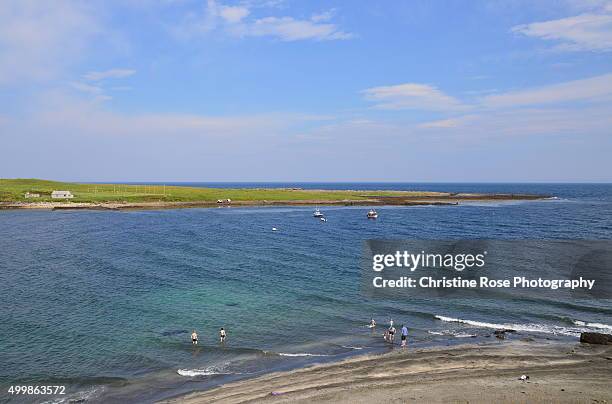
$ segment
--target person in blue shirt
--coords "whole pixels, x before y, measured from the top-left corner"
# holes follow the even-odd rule
[[[402,325],[401,332],[401,345],[402,347],[406,347],[407,343],[408,330],[406,326],[404,325]]]

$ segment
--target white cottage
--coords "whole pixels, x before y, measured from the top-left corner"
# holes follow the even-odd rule
[[[69,191],[64,191],[54,190],[53,192],[52,190],[51,197],[54,199],[69,199],[74,198],[74,195]]]

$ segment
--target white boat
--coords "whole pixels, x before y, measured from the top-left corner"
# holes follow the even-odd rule
[[[370,219],[376,219],[378,217],[378,213],[374,209],[370,209],[367,214],[367,218]]]
[[[316,208],[316,209],[313,214],[313,217],[320,218],[324,217],[323,213],[318,209],[320,208]]]

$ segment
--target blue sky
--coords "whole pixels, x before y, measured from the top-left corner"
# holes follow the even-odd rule
[[[595,0],[519,1],[318,1],[272,0],[216,1],[188,0],[64,1],[6,0],[0,4],[0,177],[27,177],[89,181],[612,181],[612,2]]]

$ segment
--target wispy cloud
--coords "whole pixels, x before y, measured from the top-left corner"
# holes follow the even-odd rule
[[[496,90],[489,90],[482,92],[464,92],[473,96],[481,93],[479,98],[458,99],[431,85],[414,83],[409,83],[390,86],[383,86],[366,89],[361,92],[367,100],[373,101],[375,109],[434,111],[454,115],[444,119],[423,123],[419,127],[428,128],[447,128],[460,126],[474,117],[471,113],[479,111],[503,110],[513,108],[535,107],[573,103],[591,104],[612,103],[612,72],[604,75],[547,85],[505,92],[500,92]],[[471,114],[458,117],[456,115],[467,111]]]
[[[83,77],[84,81],[76,82],[71,82],[70,85],[73,89],[89,95],[96,101],[107,101],[113,98],[106,93],[104,81],[108,79],[120,79],[128,77],[136,73],[136,70],[126,69],[110,69],[103,71],[93,71],[86,73]],[[122,86],[114,86],[109,88],[110,90],[121,91],[125,91],[130,89],[130,87]]]
[[[612,117],[609,113],[609,105],[604,106],[594,106],[584,109],[568,107],[549,108],[543,107],[534,107],[519,109],[481,111],[475,114],[439,121],[427,122],[417,125],[418,129],[426,130],[430,132],[443,133],[449,136],[457,136],[468,139],[498,138],[503,137],[578,135],[582,138],[586,136],[607,136],[612,123]]]
[[[325,11],[311,16],[311,21],[316,22],[320,22],[327,21],[331,20],[334,16],[336,12],[336,10],[335,9],[332,9]]]
[[[61,75],[65,68],[81,59],[92,37],[103,32],[95,14],[87,4],[60,0],[50,3],[33,0],[5,0],[0,3],[0,84],[16,84],[23,81],[48,80]]]
[[[219,8],[219,14],[226,22],[231,23],[238,23],[250,14],[250,10],[246,7],[242,6],[224,6]]]
[[[115,79],[128,77],[136,73],[136,70],[126,69],[119,69],[115,68],[117,69],[113,69],[102,71],[92,71],[87,73],[82,77],[86,80],[93,81],[98,81],[108,79]]]
[[[443,111],[464,109],[467,106],[452,96],[448,95],[431,85],[414,83],[407,83],[397,85],[376,87],[363,90],[362,93],[366,99],[376,102],[374,107],[378,109],[389,109],[394,110],[403,109],[426,110],[443,110]]]
[[[603,133],[612,122],[612,115],[608,113],[612,107],[612,73],[594,77],[485,96],[470,102],[470,115],[456,115],[456,111],[448,110],[447,114],[452,116],[439,120],[423,122],[417,125],[418,128],[430,130],[460,131],[464,133],[489,135],[496,134],[543,134],[578,133],[582,130],[586,133]]]
[[[512,28],[512,32],[546,40],[556,41],[558,43],[555,49],[573,51],[612,51],[612,3],[607,3],[601,6],[597,11],[560,19],[538,22],[516,26]]]
[[[339,30],[335,24],[327,23],[322,23],[310,20],[300,20],[290,17],[267,17],[255,20],[248,24],[232,27],[232,31],[240,36],[264,36],[275,37],[284,41],[293,41],[313,39],[316,40],[340,40],[353,38],[351,34]]]
[[[459,127],[464,125],[470,121],[473,120],[478,116],[475,115],[466,115],[461,117],[438,120],[426,122],[416,125],[420,128],[454,128]]]
[[[562,103],[577,101],[584,101],[593,102],[612,99],[612,73],[594,77],[566,82],[530,89],[516,91],[488,96],[483,98],[484,105],[492,107],[510,107],[534,105]]]
[[[87,94],[91,99],[96,102],[107,101],[112,99],[112,97],[106,94],[104,89],[100,86],[86,83],[78,82],[71,82],[70,85],[72,88],[80,92]]]
[[[310,125],[317,122],[327,122],[334,117],[282,112],[270,113],[223,115],[169,112],[130,113],[111,110],[94,98],[85,99],[72,93],[60,90],[55,90],[43,93],[32,99],[28,111],[31,118],[27,125],[39,128],[46,128],[44,132],[68,133],[86,137],[96,136],[111,137],[121,136],[140,137],[168,136],[173,138],[179,136],[199,136],[203,138],[230,138],[238,136],[250,137],[273,136],[282,132],[295,125]],[[70,83],[74,89],[95,96],[104,96],[104,89],[95,85],[79,83]],[[19,123],[15,117],[11,122]]]
[[[240,37],[266,37],[275,38],[284,41],[316,40],[321,41],[352,39],[353,34],[344,31],[331,21],[335,13],[334,9],[314,15],[309,19],[301,19],[290,16],[254,16],[254,10],[259,14],[267,7],[260,4],[256,6],[246,3],[235,6],[222,5],[214,0],[208,0],[205,15],[195,19],[191,16],[180,28],[182,34],[200,34],[220,29],[233,36]]]

